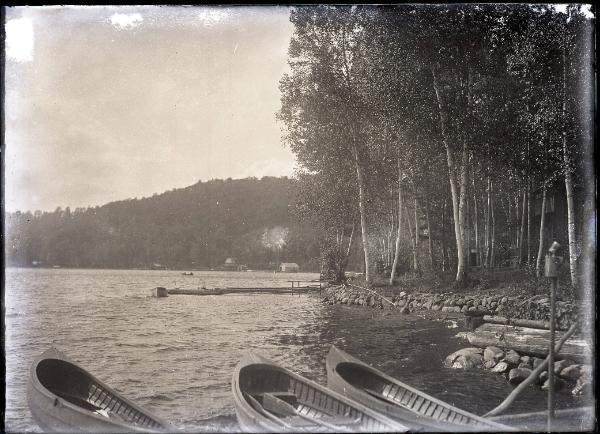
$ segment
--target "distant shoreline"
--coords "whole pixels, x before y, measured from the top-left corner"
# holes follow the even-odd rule
[[[29,266],[5,266],[5,270],[11,269],[18,270],[79,270],[102,271],[154,271],[161,272],[159,271],[182,272],[199,272],[197,273],[208,272],[237,273],[241,274],[249,272],[266,272],[275,274],[287,274],[291,275],[298,274],[320,274],[316,271],[309,271],[287,272],[277,271],[274,273],[274,270],[270,269],[254,269],[241,271],[233,270],[209,269],[162,269],[140,268],[100,268],[78,267],[47,267],[35,266],[37,267]]]

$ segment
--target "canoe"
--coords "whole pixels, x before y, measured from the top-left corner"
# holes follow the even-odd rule
[[[328,387],[354,400],[406,425],[412,430],[439,431],[514,431],[511,427],[492,421],[487,420],[474,414],[467,412],[426,394],[366,364],[332,345],[326,359],[327,381]]]
[[[173,426],[127,399],[93,376],[56,349],[51,348],[35,359],[31,366],[27,396],[28,406],[33,417],[43,431],[56,432],[171,432],[175,430]]]
[[[257,354],[249,353],[238,364],[233,374],[232,389],[237,419],[242,430],[247,432],[406,432],[407,427],[337,393],[321,385],[279,366]]]
[[[596,421],[596,412],[593,406],[556,410],[552,425],[552,430],[558,432],[594,432]],[[521,431],[540,432],[546,432],[548,412],[546,411],[503,415],[490,417],[489,419],[508,425]]]

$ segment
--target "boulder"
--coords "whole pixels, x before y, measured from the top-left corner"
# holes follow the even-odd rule
[[[503,352],[500,348],[493,346],[489,346],[487,347],[486,347],[483,354],[485,362],[486,361],[494,361],[494,365],[504,357],[505,355],[504,350]]]
[[[548,378],[548,371],[542,371],[539,375],[538,380],[539,384],[544,384]]]
[[[592,384],[592,367],[589,365],[582,365],[580,369],[580,376],[577,381],[575,388],[572,390],[572,394],[575,395],[586,393],[591,390]]]
[[[483,358],[482,353],[483,349],[472,347],[470,348],[465,348],[457,351],[446,357],[444,364],[448,367],[456,368],[461,369],[467,369],[483,365]]]
[[[492,360],[488,360],[484,362],[484,368],[488,369],[492,369],[495,365],[496,367],[496,361]]]
[[[562,389],[565,385],[565,381],[560,378],[555,376],[554,379],[554,390],[556,391]],[[541,388],[546,391],[549,387],[550,383],[550,379],[549,378],[544,381]]]
[[[542,362],[543,364],[544,359],[536,357],[533,357],[532,360],[532,365],[534,369],[538,367]]]
[[[527,368],[514,368],[509,371],[509,382],[512,384],[518,384],[528,378],[532,371],[531,369]]]
[[[554,366],[554,373],[558,375],[559,374],[561,373],[563,369],[574,364],[575,363],[570,360],[566,359],[561,360],[555,361]]]
[[[529,356],[522,356],[519,363],[527,365],[530,368],[532,368],[532,358]]]
[[[506,362],[502,361],[498,363],[497,363],[493,369],[492,368],[492,372],[498,373],[502,373],[506,372],[509,368],[509,366]]]
[[[517,366],[520,362],[520,356],[517,352],[513,350],[509,350],[506,354],[504,358],[504,362],[505,360],[509,365],[513,366]]]
[[[563,378],[570,380],[575,381],[580,377],[580,365],[576,364],[574,364],[564,368],[558,375]]]

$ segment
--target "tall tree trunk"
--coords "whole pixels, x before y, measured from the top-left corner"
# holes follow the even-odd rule
[[[471,212],[472,214],[470,203],[469,196],[465,190],[465,236],[464,234],[465,242],[465,253],[466,257],[465,258],[466,266],[468,267],[470,266],[471,248]]]
[[[567,144],[567,130],[566,120],[567,116],[566,109],[566,51],[565,42],[563,42],[562,53],[563,78],[562,113],[562,144],[565,182],[567,205],[568,227],[569,255],[571,282],[573,287],[577,287],[577,257],[576,224],[575,216],[574,193],[571,168],[572,170],[572,165],[570,155]]]
[[[447,267],[446,256],[447,256],[446,249],[446,243],[445,239],[446,235],[446,229],[445,225],[446,219],[446,199],[444,199],[442,211],[442,236],[441,240],[442,246],[441,244],[442,252],[442,271],[445,272]]]
[[[522,211],[521,222],[519,234],[518,264],[520,268],[522,266],[523,250],[524,237],[526,218],[526,210],[528,205],[527,202],[528,197],[527,192],[527,188],[525,187],[523,188],[522,203]]]
[[[475,240],[476,260],[476,265],[482,265],[480,248],[479,225],[479,215],[477,194],[475,180],[475,173],[473,167],[472,178],[473,199],[474,203],[474,215],[473,220]]]
[[[536,266],[536,275],[541,278],[543,267],[542,262],[543,258],[544,238],[545,223],[546,205],[547,194],[546,191],[546,180],[543,184],[542,195],[541,213],[540,222],[539,241],[537,257]]]
[[[449,145],[449,137],[447,129],[447,115],[444,101],[438,81],[435,67],[432,67],[433,85],[437,100],[440,119],[440,126],[443,144],[446,150],[449,173],[449,179],[452,198],[455,232],[457,252],[457,268],[456,281],[461,282],[465,280],[467,276],[466,272],[464,246],[463,240],[464,226],[464,215],[461,220],[461,213],[460,209],[464,206],[464,191],[458,191],[463,185],[463,177],[466,183],[466,176],[462,177],[463,173],[466,175],[466,167],[461,167],[461,179],[459,187],[456,177],[456,169],[452,150]],[[463,144],[463,155],[466,151],[466,141]]]
[[[355,228],[355,224],[353,221],[351,232],[349,238],[348,245],[345,256],[346,258],[346,263],[350,255],[354,238]]]
[[[491,194],[491,180],[488,174],[487,183],[487,194],[486,215],[485,238],[485,245],[486,249],[485,258],[485,268],[490,268],[491,250],[491,203],[492,199]]]
[[[400,249],[400,244],[402,229],[402,212],[403,206],[402,183],[402,174],[400,166],[400,161],[398,158],[398,227],[396,240],[395,247],[394,260],[392,266],[390,278],[390,285],[393,285],[393,280],[398,266]]]
[[[415,273],[419,273],[418,262],[419,238],[419,232],[418,209],[418,204],[416,192],[416,187],[414,187],[414,222],[415,226],[414,237],[413,265],[414,267]],[[410,225],[410,220],[409,223]]]
[[[531,266],[531,257],[532,259],[531,250],[532,223],[531,208],[531,180],[528,176],[527,185],[527,259],[526,263],[528,267]]]
[[[418,268],[418,266],[416,248],[415,240],[412,227],[411,222],[410,214],[406,205],[405,205],[404,209],[406,218],[407,220],[407,224],[409,231],[409,235],[411,240],[411,244],[413,256],[413,268],[416,275]]]
[[[425,205],[426,217],[428,236],[428,242],[429,258],[430,268],[433,272],[434,268],[434,262],[433,253],[432,238],[430,221],[429,210],[429,205],[428,196],[426,192],[425,195]]]
[[[491,195],[491,226],[492,224],[491,232],[490,255],[490,268],[494,268],[496,265],[495,260],[496,248],[495,250],[496,239],[495,237],[496,231],[494,201],[494,185],[493,180],[490,184]]]
[[[371,265],[369,249],[370,251],[368,231],[365,202],[365,187],[362,168],[359,159],[358,150],[355,143],[353,149],[359,192],[359,208],[361,228],[364,257],[365,280],[367,283],[371,283],[370,263]]]

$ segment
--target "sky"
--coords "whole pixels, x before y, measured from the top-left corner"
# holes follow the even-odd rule
[[[287,70],[287,51],[293,27],[289,20],[289,7],[243,7],[23,7],[6,9],[5,88],[5,207],[7,211],[51,211],[57,208],[94,206],[117,200],[142,197],[216,178],[235,178],[292,175],[295,159],[291,151],[282,145],[280,125],[274,117],[280,106],[279,80]]]

